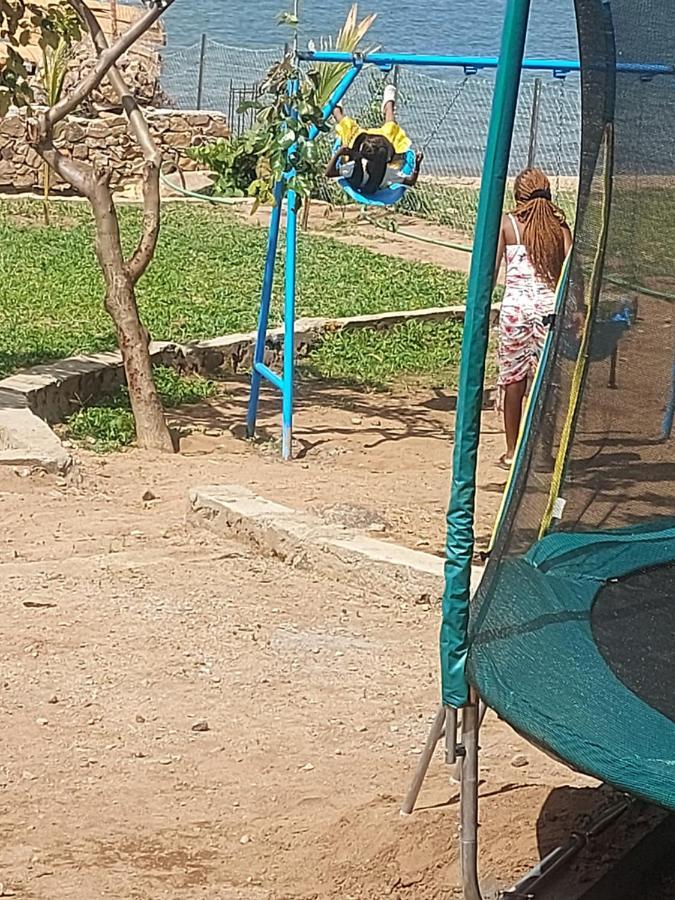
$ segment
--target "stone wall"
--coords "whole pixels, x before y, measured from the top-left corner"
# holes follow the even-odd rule
[[[63,150],[74,158],[82,161],[110,165],[113,171],[113,187],[120,189],[130,186],[138,179],[142,166],[142,153],[130,133],[126,119],[123,115],[114,113],[101,113],[95,118],[70,117],[60,128],[57,143]],[[224,115],[216,112],[160,110],[145,110],[151,131],[167,160],[188,171],[199,167],[184,154],[187,148],[228,136],[229,132]],[[25,140],[25,117],[23,112],[15,112],[0,120],[0,193],[37,192],[43,185],[43,162]],[[53,189],[57,191],[65,187],[52,172]]]

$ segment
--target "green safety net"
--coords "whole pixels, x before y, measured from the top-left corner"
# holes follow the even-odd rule
[[[482,585],[472,601],[469,618],[467,676],[483,698],[521,733],[574,767],[642,797],[675,809],[675,488],[673,409],[675,405],[675,75],[634,72],[629,64],[667,66],[675,62],[675,20],[667,0],[576,0],[582,67],[583,133],[575,246],[569,277],[531,408],[528,425]],[[444,684],[460,682],[450,654],[442,654]]]

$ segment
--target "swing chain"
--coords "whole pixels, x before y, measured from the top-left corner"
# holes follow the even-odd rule
[[[450,100],[440,119],[437,121],[428,135],[424,140],[421,146],[422,151],[425,153],[429,146],[437,135],[462,94],[463,90],[472,74],[467,73],[460,82]]]

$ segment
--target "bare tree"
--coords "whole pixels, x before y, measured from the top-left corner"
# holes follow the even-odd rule
[[[173,445],[153,379],[149,348],[149,336],[140,319],[136,297],[136,285],[153,258],[160,231],[160,176],[161,154],[150,133],[145,117],[117,65],[120,59],[159,19],[175,0],[152,0],[148,7],[120,37],[110,46],[101,26],[86,0],[65,0],[75,13],[91,37],[97,56],[96,65],[58,102],[28,121],[28,141],[43,159],[60,177],[88,199],[93,210],[96,238],[96,252],[106,285],[105,306],[114,323],[123,360],[139,445],[143,448],[172,452]],[[111,187],[112,170],[104,165],[93,166],[73,159],[55,146],[55,128],[98,88],[106,77],[118,97],[128,120],[130,128],[143,153],[143,218],[140,238],[134,252],[126,258],[122,246],[118,217]]]

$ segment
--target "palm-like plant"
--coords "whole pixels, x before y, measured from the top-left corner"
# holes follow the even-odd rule
[[[67,35],[62,35],[54,47],[45,45],[43,49],[42,84],[46,104],[50,107],[55,106],[61,98],[68,69],[72,56],[72,41]],[[50,225],[49,202],[51,183],[51,169],[45,162],[43,173],[43,203],[45,224]]]
[[[364,50],[361,45],[367,33],[377,18],[377,14],[369,14],[359,22],[358,13],[358,3],[354,3],[349,10],[344,25],[336,37],[322,38],[320,42],[320,50],[334,50],[353,54],[358,52],[369,53],[374,52],[379,48],[372,46]],[[316,66],[320,76],[316,96],[317,100],[321,105],[325,104],[350,67],[349,63],[341,64],[322,63]]]

